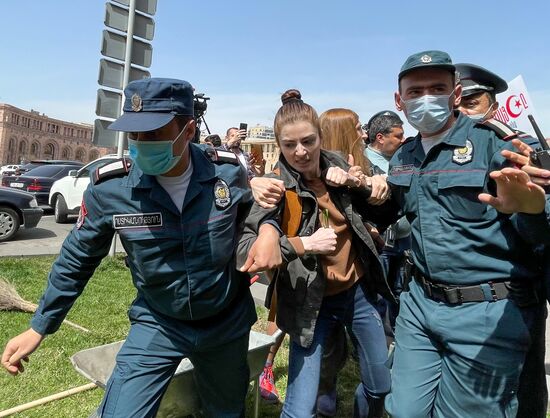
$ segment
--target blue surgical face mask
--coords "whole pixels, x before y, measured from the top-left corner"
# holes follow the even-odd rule
[[[474,114],[468,114],[467,116],[475,122],[480,122],[484,121],[489,113],[493,108],[494,102],[487,110],[485,113],[481,114],[482,113]]]
[[[177,136],[174,140],[139,141],[128,139],[129,156],[145,174],[152,175],[161,175],[166,173],[176,166],[185,150],[179,155],[175,156],[173,153],[173,146],[183,133],[188,125],[186,125]]]
[[[453,92],[449,95],[425,95],[416,99],[402,100],[408,122],[421,133],[433,133],[441,130],[451,115],[451,110],[449,104],[449,100]]]

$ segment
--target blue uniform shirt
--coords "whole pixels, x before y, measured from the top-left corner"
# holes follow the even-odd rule
[[[547,196],[546,211],[540,215],[517,214],[505,215],[478,200],[478,194],[484,192],[495,192],[495,184],[489,177],[489,172],[509,165],[499,152],[503,149],[513,149],[512,144],[501,140],[492,130],[474,123],[468,116],[460,115],[446,138],[424,155],[420,135],[401,146],[391,160],[388,180],[392,186],[393,195],[401,206],[412,227],[412,248],[415,263],[421,272],[437,282],[457,285],[472,284],[511,279],[528,279],[540,277],[540,264],[533,252],[532,245],[550,240],[550,205]]]
[[[231,303],[247,283],[247,278],[236,270],[234,253],[238,240],[239,224],[250,208],[252,199],[244,170],[237,164],[213,164],[198,145],[190,144],[193,171],[181,214],[170,197],[153,176],[146,175],[134,164],[127,176],[110,178],[89,186],[84,195],[80,220],[64,242],[59,256],[51,269],[47,288],[31,323],[33,329],[42,334],[55,332],[103,257],[107,255],[115,229],[120,233],[120,238],[127,253],[133,281],[138,293],[153,310],[180,320],[197,320],[213,316]],[[243,327],[254,323],[253,313],[243,308]]]

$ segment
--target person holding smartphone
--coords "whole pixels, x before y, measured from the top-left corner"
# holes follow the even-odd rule
[[[241,147],[241,142],[244,141],[247,135],[247,124],[241,123],[239,127],[231,127],[227,130],[224,145],[223,143],[223,148],[234,153],[238,158],[242,166],[246,169],[249,180],[254,177],[259,176],[263,176],[265,173],[265,161],[258,162],[249,154],[243,151]]]

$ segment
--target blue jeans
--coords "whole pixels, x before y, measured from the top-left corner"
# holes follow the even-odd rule
[[[387,347],[381,318],[374,306],[370,303],[364,290],[364,286],[359,282],[347,290],[336,295],[324,297],[315,327],[313,341],[307,349],[291,341],[289,360],[288,383],[285,401],[281,417],[298,418],[314,418],[316,414],[316,404],[323,347],[327,336],[338,323],[343,323],[354,336],[352,340],[358,353],[361,373],[361,382],[358,386],[355,394],[354,417],[366,418],[369,410],[369,403],[383,398],[390,390],[390,373],[385,363],[387,359]]]

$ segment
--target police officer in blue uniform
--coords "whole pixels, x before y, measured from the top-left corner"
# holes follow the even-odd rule
[[[409,291],[401,294],[400,311],[396,324],[396,343],[392,373],[392,392],[386,399],[386,408],[393,418],[446,417],[514,417],[516,410],[515,397],[519,376],[530,341],[530,328],[537,302],[537,289],[541,276],[541,266],[531,246],[550,240],[550,202],[543,189],[529,182],[528,176],[520,170],[508,167],[500,150],[513,148],[511,144],[501,140],[494,131],[453,110],[460,102],[462,87],[456,83],[454,66],[448,54],[440,51],[426,51],[409,56],[399,72],[399,90],[395,95],[396,106],[420,133],[403,144],[391,160],[389,178],[394,198],[398,201],[411,225],[412,251],[415,265]]]
[[[8,342],[1,362],[13,375],[22,370],[21,361],[35,350],[46,335],[55,332],[103,258],[107,255],[113,236],[116,230],[128,255],[128,264],[138,294],[129,311],[131,326],[128,336],[118,355],[115,369],[108,383],[103,401],[98,412],[101,417],[154,417],[169,382],[182,358],[188,357],[193,363],[204,415],[208,417],[244,417],[244,403],[249,377],[247,358],[249,331],[256,318],[254,305],[248,286],[248,278],[236,270],[234,253],[240,222],[247,213],[252,202],[246,176],[233,154],[213,151],[208,155],[204,147],[191,143],[195,129],[193,117],[193,88],[188,82],[174,79],[150,78],[129,83],[125,91],[124,114],[111,125],[111,129],[129,132],[129,151],[132,162],[123,159],[99,169],[92,184],[85,192],[78,222],[65,241],[49,276],[48,285],[28,330]]]
[[[476,121],[482,121],[487,120],[493,117],[498,109],[498,102],[495,96],[507,90],[508,86],[506,81],[492,72],[480,66],[467,63],[460,63],[455,65],[456,70],[462,87],[462,95],[459,110],[466,114]]]
[[[461,63],[455,65],[462,89],[462,97],[458,109],[475,121],[493,129],[503,140],[509,140],[517,137],[518,133],[505,124],[493,118],[498,108],[497,94],[504,92],[508,87],[506,81],[494,73],[480,66],[466,63]],[[539,309],[531,329],[532,343],[527,354],[522,371],[517,395],[518,403],[517,418],[546,418],[548,396],[545,369],[545,348],[546,300],[544,292],[540,292]],[[550,258],[544,254],[544,248],[536,248],[541,254],[542,261],[548,267],[550,263]],[[536,177],[529,176],[532,181],[537,181]]]

